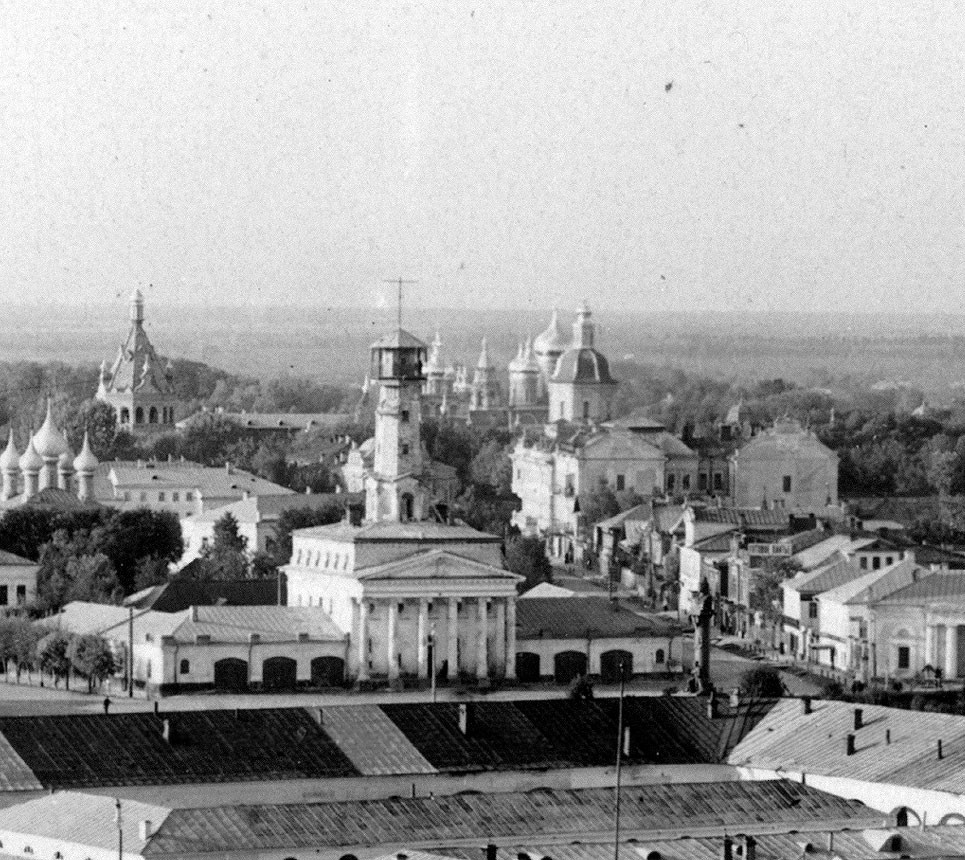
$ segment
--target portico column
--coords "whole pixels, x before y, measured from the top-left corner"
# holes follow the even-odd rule
[[[949,622],[946,626],[945,663],[945,678],[950,680],[958,677],[958,629],[957,625]]]
[[[506,607],[504,599],[497,599],[494,601],[496,613],[496,623],[495,625],[496,635],[494,639],[495,648],[494,661],[497,667],[497,673],[505,676],[506,648],[505,624],[506,614]]]
[[[388,625],[387,644],[388,676],[390,680],[396,680],[399,676],[399,667],[397,655],[397,621],[398,609],[396,601],[393,599],[388,600]]]
[[[358,673],[358,680],[365,681],[369,679],[368,660],[368,602],[360,597],[358,601],[359,611],[358,636],[357,650],[359,666]]]
[[[428,631],[428,599],[419,599],[419,607],[417,633],[418,640],[417,647],[417,657],[418,675],[419,679],[426,679],[428,675],[427,665],[428,661],[428,645],[427,641]]]
[[[936,668],[937,636],[937,632],[933,624],[929,623],[926,627],[925,658],[925,663],[933,668]]]
[[[516,597],[508,597],[506,600],[506,623],[505,630],[506,652],[506,672],[505,677],[510,680],[515,680],[516,676],[515,668],[516,650]]]
[[[484,679],[488,678],[488,630],[487,599],[481,596],[478,600],[477,660],[476,675],[477,679]]]
[[[458,678],[458,612],[459,602],[458,598],[453,596],[448,599],[447,647],[448,680],[454,680]]]

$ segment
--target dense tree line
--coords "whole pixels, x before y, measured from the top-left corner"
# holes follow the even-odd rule
[[[109,508],[63,511],[23,505],[6,511],[0,519],[0,548],[40,563],[36,609],[42,612],[55,611],[70,600],[89,600],[97,602],[116,602],[123,596],[158,581],[169,564],[179,559],[184,551],[180,524],[174,512],[157,512],[145,508],[121,511]]]
[[[89,634],[82,635],[70,634],[58,629],[45,629],[23,615],[0,616],[0,660],[5,678],[12,665],[18,684],[24,672],[37,670],[50,676],[56,687],[62,681],[69,690],[71,674],[78,675],[86,681],[89,692],[115,674],[120,668],[109,644],[104,638]]]

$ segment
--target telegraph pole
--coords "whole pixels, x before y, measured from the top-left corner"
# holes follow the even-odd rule
[[[625,674],[625,665],[621,659],[619,666],[620,682],[618,706],[618,727],[616,753],[616,787],[615,810],[614,851],[614,860],[619,860],[620,854],[620,812],[622,763],[623,737]]]

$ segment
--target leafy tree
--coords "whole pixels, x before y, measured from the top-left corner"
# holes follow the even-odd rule
[[[118,667],[112,651],[108,643],[104,638],[94,635],[82,635],[71,638],[68,648],[67,653],[71,666],[76,673],[88,681],[88,693],[93,692],[94,686],[103,682],[117,671]]]
[[[12,633],[12,658],[15,662],[16,674],[16,679],[19,684],[22,671],[27,669],[29,678],[29,671],[35,664],[37,657],[37,646],[40,636],[40,631],[25,616],[17,617]]]
[[[70,643],[70,637],[58,628],[42,637],[37,644],[37,652],[40,669],[52,675],[56,686],[62,678],[66,685],[69,690],[69,681],[71,662],[69,655]]]
[[[568,697],[573,700],[580,701],[591,701],[594,697],[594,686],[590,678],[585,675],[578,675],[571,683],[568,690]]]
[[[595,524],[616,515],[621,510],[619,501],[613,491],[604,485],[593,492],[581,494],[579,498],[580,515],[587,528],[591,528]]]
[[[125,593],[133,592],[139,564],[146,556],[159,561],[173,563],[180,559],[183,552],[183,542],[180,523],[175,513],[170,511],[155,511],[145,508],[115,512],[101,527],[91,531],[91,551],[105,554],[114,565],[121,586]]]
[[[223,580],[241,579],[249,576],[250,562],[246,549],[247,539],[239,533],[237,520],[230,512],[226,512],[213,526],[214,540],[203,548],[201,555],[201,576],[206,579]]]
[[[778,670],[770,666],[756,666],[745,671],[741,677],[740,687],[745,694],[753,698],[779,698],[785,695],[787,691]]]
[[[169,578],[169,567],[166,561],[150,556],[138,560],[134,584],[134,592],[151,587],[165,584]]]
[[[54,533],[50,541],[44,545],[40,556],[37,577],[37,603],[43,610],[56,611],[71,599],[73,583],[70,562],[81,556],[87,556],[90,551],[89,535],[84,531],[72,537],[66,530],[62,529]]]
[[[118,603],[123,594],[115,569],[109,558],[101,552],[90,555],[71,556],[66,563],[65,574],[70,583],[67,599],[72,600],[102,603]]]
[[[525,592],[541,582],[552,582],[552,568],[546,554],[545,542],[537,538],[528,536],[516,536],[508,540],[506,547],[505,565],[508,570],[524,577],[524,581],[519,586],[521,592]]]
[[[72,450],[79,452],[82,447],[85,431],[88,435],[91,448],[96,457],[103,460],[108,459],[112,456],[117,428],[117,418],[114,408],[106,402],[87,398],[76,411],[67,413],[64,430]]]
[[[473,458],[470,465],[470,473],[472,480],[475,484],[483,484],[491,487],[497,496],[511,496],[512,465],[509,455],[509,447],[498,440],[492,439],[485,442]]]

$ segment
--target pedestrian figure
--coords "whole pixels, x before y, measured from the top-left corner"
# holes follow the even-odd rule
[[[103,700],[103,706],[105,715],[109,714],[109,710],[111,705],[111,700],[109,696]]]

